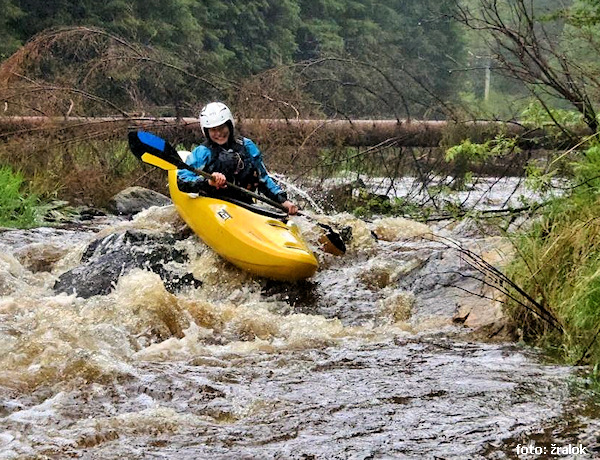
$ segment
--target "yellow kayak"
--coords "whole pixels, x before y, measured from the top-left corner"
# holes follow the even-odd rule
[[[278,213],[264,212],[260,213],[249,209],[252,205],[240,205],[219,199],[181,192],[177,186],[177,170],[169,170],[169,188],[171,197],[179,214],[192,230],[209,246],[222,257],[238,267],[256,275],[277,280],[292,281],[308,278],[314,274],[318,267],[318,263],[314,255],[302,238],[297,227],[292,223],[281,220]]]

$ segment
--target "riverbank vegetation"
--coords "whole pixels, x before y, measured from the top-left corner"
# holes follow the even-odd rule
[[[600,360],[600,248],[600,144],[593,142],[573,165],[574,177],[560,189],[561,194],[546,202],[541,215],[532,224],[530,229],[514,237],[518,256],[510,266],[508,273],[511,278],[518,281],[521,288],[552,314],[559,321],[562,331],[557,330],[541,317],[536,309],[527,310],[516,304],[509,302],[509,311],[521,330],[523,338],[554,350],[555,354],[573,364],[591,363],[598,367]]]
[[[23,175],[14,171],[8,167],[0,167],[0,227],[32,228],[40,224],[41,220],[41,202],[26,184]]]

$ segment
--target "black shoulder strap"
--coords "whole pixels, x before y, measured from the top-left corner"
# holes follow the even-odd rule
[[[213,145],[207,140],[202,144],[205,146],[209,149],[210,153],[210,157],[208,161],[204,167],[205,172],[212,172],[212,168],[216,160],[216,158],[217,154]]]
[[[235,142],[238,147],[240,152],[244,154],[246,156],[248,156],[248,153],[244,141],[243,137],[239,136],[237,138],[236,136]]]
[[[217,149],[220,147],[217,147],[209,141],[207,139],[203,144],[209,149],[211,153],[209,161],[205,164],[204,170],[208,172],[212,172],[212,168],[216,162],[217,156]],[[240,150],[237,150],[246,157],[250,157],[249,156],[244,140],[241,136],[237,136],[235,140],[236,147]]]

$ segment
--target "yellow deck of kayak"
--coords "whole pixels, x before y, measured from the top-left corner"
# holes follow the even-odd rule
[[[177,185],[176,170],[169,170],[169,186],[171,197],[180,216],[202,240],[223,258],[242,269],[260,276],[278,280],[294,281],[307,278],[313,275],[318,267],[317,260],[302,238],[297,227],[291,223],[285,223],[275,218],[262,215],[227,201],[203,196],[197,196],[179,191]]]

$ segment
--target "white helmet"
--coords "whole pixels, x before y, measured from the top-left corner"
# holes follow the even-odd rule
[[[229,108],[224,104],[220,102],[212,102],[208,104],[201,110],[199,118],[203,131],[208,128],[211,128],[219,126],[229,121],[233,129],[234,125],[234,121],[233,116]]]

